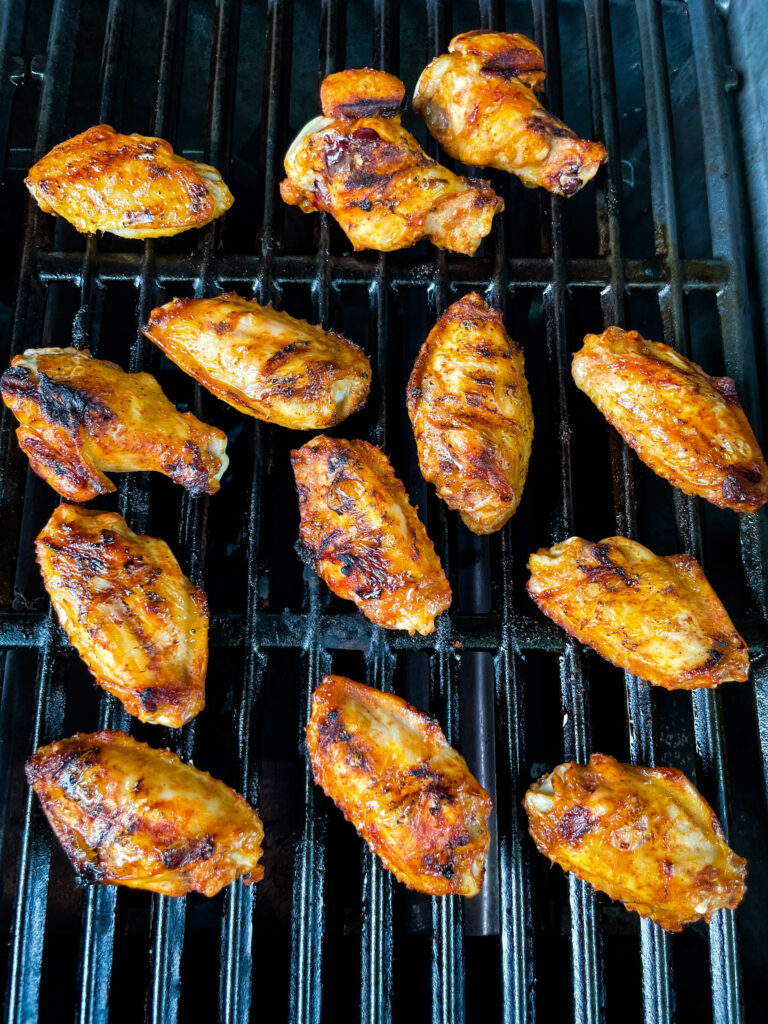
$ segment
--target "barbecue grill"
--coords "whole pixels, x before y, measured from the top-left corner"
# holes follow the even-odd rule
[[[5,1009],[7,1021],[244,1021],[555,1021],[759,1021],[766,1005],[768,659],[766,515],[739,517],[677,492],[639,462],[570,380],[569,359],[585,333],[616,322],[673,345],[714,373],[732,376],[757,435],[766,356],[755,343],[746,284],[749,253],[722,17],[712,0],[536,0],[512,3],[259,0],[6,0],[0,15],[0,152],[4,155],[2,365],[25,347],[75,344],[132,370],[149,369],[176,404],[229,431],[231,465],[219,496],[193,499],[158,474],[121,476],[118,492],[91,504],[120,511],[133,529],[168,540],[186,573],[208,591],[212,616],[207,708],[178,732],[129,721],[119,702],[96,688],[52,616],[34,560],[33,541],[58,499],[31,471],[13,439],[14,420],[4,409],[0,425],[0,645],[3,654],[0,730],[1,933],[9,948]],[[319,111],[319,82],[331,71],[368,65],[394,72],[412,89],[421,70],[458,33],[478,26],[523,31],[542,47],[548,71],[545,105],[583,136],[604,140],[611,158],[596,180],[568,202],[485,171],[507,206],[475,259],[448,254],[425,243],[394,255],[354,254],[335,222],[285,207],[277,195],[285,150],[298,129]],[[382,444],[427,525],[451,581],[455,603],[429,638],[382,631],[330,592],[297,556],[298,507],[287,453],[310,437],[248,420],[196,386],[138,333],[150,310],[174,296],[211,296],[229,288],[342,332],[365,347],[375,371],[369,405],[333,432]],[[167,746],[244,793],[264,817],[266,878],[255,887],[236,883],[216,897],[175,899],[111,887],[80,887],[23,780],[22,763],[37,745],[103,727],[124,728],[157,746]],[[302,744],[311,691],[331,669],[399,694],[435,715],[495,801],[487,880],[477,899],[427,898],[397,885],[313,782]],[[534,850],[519,801],[532,778],[564,760],[594,752],[683,768],[717,811],[733,849],[749,859],[748,894],[740,908],[672,937],[555,868]],[[527,554],[575,533],[595,540],[616,533],[632,536],[659,552],[696,555],[751,648],[753,680],[710,691],[667,693],[625,676],[541,617],[524,592]],[[436,498],[419,474],[403,393],[417,350],[445,306],[473,288],[503,310],[509,332],[524,348],[536,421],[531,467],[521,507],[500,535],[476,538]],[[226,219],[166,241],[139,243],[110,236],[85,238],[26,199],[22,176],[52,145],[98,122],[169,139],[179,153],[218,166],[237,200]],[[439,150],[410,109],[403,120],[434,157]]]

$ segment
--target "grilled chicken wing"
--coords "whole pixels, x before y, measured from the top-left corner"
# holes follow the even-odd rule
[[[533,436],[532,408],[525,377],[523,354],[505,331],[500,312],[489,307],[477,293],[471,293],[449,307],[430,333],[416,360],[407,389],[408,410],[416,438],[421,472],[451,509],[457,509],[468,528],[478,534],[488,534],[501,528],[517,509],[526,477]]]
[[[185,763],[169,750],[154,749],[121,732],[104,731],[92,734],[81,733],[38,749],[26,764],[27,782],[33,787],[57,839],[81,880],[99,884],[116,884],[178,897],[194,890],[210,897],[240,876],[248,883],[261,880],[264,868],[259,864],[263,831],[261,819],[240,795],[207,773]]]
[[[740,404],[731,378],[712,378],[703,369],[664,344],[647,341],[638,332],[609,327],[602,335],[586,335],[583,348],[573,356],[572,373],[577,386],[589,396],[609,422],[650,468],[685,493],[698,495],[720,507],[751,514],[768,501],[768,467]]]
[[[208,606],[205,594],[184,576],[169,547],[161,540],[133,533],[119,514],[95,511],[64,504],[59,505],[36,540],[37,557],[47,590],[62,627],[96,679],[97,684],[118,698],[129,713],[147,722],[178,728],[193,718],[204,706],[204,685],[208,654]]]
[[[748,678],[749,652],[695,558],[689,555],[658,556],[637,542],[621,537],[612,537],[595,544],[575,536],[550,549],[542,549],[530,557],[528,566],[532,574],[526,589],[541,610],[570,634],[591,647],[614,664],[651,683],[670,689],[710,688],[726,681],[744,681]]]
[[[337,439],[319,435],[291,454],[301,511],[300,540],[306,558],[335,595],[352,600],[373,623],[389,628],[429,634],[435,629],[435,618],[450,605],[451,591],[433,545],[384,453],[366,442]]]
[[[637,767],[619,763],[612,757],[594,753],[586,766],[571,762],[560,765],[531,786],[524,799],[532,836],[539,851],[566,870],[668,930],[679,932],[684,924],[706,918],[722,908],[734,909],[744,896],[746,861],[730,850],[714,812],[682,772],[675,768]]]
[[[25,184],[44,212],[63,217],[82,233],[107,231],[125,238],[146,238],[175,235],[191,228],[198,228],[221,216],[233,204],[233,197],[215,167],[187,160],[175,154],[170,144],[159,138],[120,134],[108,125],[102,124],[57,145],[30,169]]]
[[[67,348],[30,349],[13,358],[11,366],[0,378],[1,397],[20,422],[16,436],[34,471],[61,495],[73,501],[86,501],[99,494],[115,491],[115,486],[101,471],[121,472],[155,470],[167,476],[194,494],[217,492],[228,463],[225,432],[200,422],[192,413],[180,413],[166,397],[154,377],[146,373],[128,374],[114,363],[92,358],[88,352]]]
[[[299,205],[306,214],[318,210],[331,213],[356,249],[390,251],[409,247],[425,237],[440,247],[472,256],[491,228],[494,215],[503,209],[503,203],[486,181],[459,177],[428,157],[411,134],[402,127],[398,111],[404,95],[402,82],[390,75],[368,69],[344,71],[324,79],[321,96],[324,116],[307,123],[291,146],[285,158],[286,179],[281,183],[280,192],[286,204]]]
[[[543,89],[545,70],[542,54],[531,40],[521,35],[474,30],[454,38],[449,45],[449,53],[435,58],[419,77],[413,101],[414,110],[424,119],[431,133],[451,156],[471,166],[490,166],[514,174],[528,187],[540,187],[564,196],[571,196],[591,180],[608,157],[602,143],[583,140],[541,106],[533,91]]]
[[[327,676],[313,694],[311,719],[307,727],[307,741],[314,778],[391,872],[408,887],[432,895],[456,894],[473,897],[481,890],[490,838],[487,822],[491,809],[491,798],[470,773],[464,759],[450,747],[436,720],[398,698],[339,676]]]
[[[182,369],[218,397],[247,415],[294,429],[320,429],[333,426],[363,406],[369,394],[371,365],[361,349],[346,338],[229,292],[211,299],[177,299],[153,311],[143,333]]]

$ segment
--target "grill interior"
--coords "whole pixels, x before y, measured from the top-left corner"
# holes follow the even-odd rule
[[[765,512],[742,518],[676,492],[639,463],[570,380],[570,356],[586,333],[617,322],[681,349],[714,374],[732,375],[759,437],[764,355],[754,344],[744,270],[749,253],[725,75],[722,24],[711,0],[539,0],[499,3],[182,0],[6,0],[0,23],[0,151],[3,155],[2,364],[24,347],[75,344],[129,368],[151,370],[174,402],[228,431],[231,465],[219,496],[196,500],[158,475],[122,476],[117,494],[90,504],[123,512],[131,528],[167,539],[187,573],[207,590],[213,615],[207,707],[192,724],[176,732],[129,721],[118,702],[97,689],[52,617],[34,559],[33,543],[58,497],[26,468],[5,409],[0,422],[0,665],[1,894],[0,929],[9,949],[5,1005],[9,1022],[75,1018],[78,1022],[219,1020],[364,1021],[610,1020],[655,1022],[759,1019],[768,994],[761,958],[768,939],[765,788],[768,741]],[[476,259],[450,255],[424,244],[394,255],[355,254],[334,222],[284,207],[277,193],[286,145],[319,108],[319,82],[330,71],[369,64],[399,74],[410,93],[422,68],[455,34],[479,26],[523,31],[541,44],[548,69],[546,105],[583,136],[605,140],[611,160],[597,180],[567,202],[485,171],[507,205]],[[369,406],[334,431],[383,445],[427,525],[453,586],[454,604],[431,638],[385,633],[330,593],[297,557],[298,509],[287,452],[310,437],[248,420],[194,385],[137,332],[152,308],[174,296],[212,295],[228,288],[341,331],[365,347],[375,370]],[[264,817],[266,879],[256,887],[233,885],[216,898],[173,899],[108,887],[80,888],[23,780],[22,762],[40,743],[102,727],[127,728],[140,739],[169,747],[244,793]],[[302,742],[311,691],[330,670],[394,691],[435,714],[494,799],[493,838],[484,892],[474,900],[419,897],[394,882],[311,780]],[[740,908],[671,937],[549,865],[529,840],[520,800],[531,778],[567,758],[584,759],[594,750],[641,763],[677,764],[716,808],[733,848],[749,859],[748,895]],[[524,592],[528,553],[577,533],[594,540],[617,532],[633,536],[660,553],[696,554],[753,652],[753,682],[689,694],[652,690],[566,638],[538,613]],[[421,480],[403,392],[418,349],[444,306],[473,288],[504,311],[507,327],[524,349],[536,424],[531,467],[521,507],[507,528],[489,539],[470,535]],[[154,243],[82,236],[26,201],[23,174],[50,146],[98,122],[168,138],[179,152],[217,165],[236,197],[232,213],[204,229]],[[403,120],[430,153],[452,166],[409,109]]]

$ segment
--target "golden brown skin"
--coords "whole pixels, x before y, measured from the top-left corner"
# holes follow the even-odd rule
[[[491,798],[471,774],[463,758],[449,745],[436,720],[398,698],[340,676],[326,676],[312,696],[312,714],[306,732],[314,778],[390,871],[409,888],[428,894],[474,896],[481,890],[490,838],[487,822],[491,809]]]
[[[363,351],[345,337],[231,293],[208,299],[177,299],[153,311],[143,333],[185,372],[218,397],[240,411],[256,418],[294,429],[323,429],[334,425],[362,407],[368,398],[372,367]]]
[[[58,506],[36,541],[37,558],[47,590],[62,627],[100,686],[118,698],[129,713],[143,721],[176,728],[191,720],[204,707],[208,644],[208,606],[206,595],[184,576],[169,547],[161,540],[133,533],[120,515],[63,504]]]
[[[746,681],[749,669],[749,652],[695,558],[689,555],[658,556],[637,542],[621,537],[610,537],[596,544],[575,536],[550,549],[541,549],[530,557],[528,566],[532,574],[526,589],[541,610],[562,628],[619,667],[651,683],[670,689],[710,688],[726,681]]]
[[[300,206],[306,214],[319,210],[332,214],[356,249],[390,251],[409,247],[425,237],[440,247],[472,256],[491,228],[494,215],[503,209],[503,202],[486,181],[459,177],[428,157],[411,134],[401,126],[398,110],[402,97],[402,84],[392,76],[369,69],[343,71],[326,79],[321,90],[324,115],[306,124],[285,157],[286,179],[280,184],[281,196],[287,204]]]
[[[458,510],[465,525],[476,534],[489,534],[501,528],[518,508],[526,476],[533,435],[532,407],[525,376],[523,353],[505,331],[500,312],[489,307],[477,293],[471,293],[448,307],[422,346],[410,378],[407,391],[408,410],[416,439],[421,472],[451,509]]]
[[[104,731],[92,734],[81,733],[40,748],[26,763],[26,780],[34,788],[50,825],[80,879],[97,884],[116,884],[177,897],[193,891],[211,897],[239,877],[249,884],[263,878],[263,868],[259,863],[263,830],[261,819],[240,795],[207,773],[185,763],[167,749],[154,749],[121,732]]]
[[[300,538],[305,557],[336,596],[352,600],[371,621],[387,628],[427,634],[435,630],[435,618],[451,604],[451,590],[432,543],[385,455],[378,448],[359,440],[349,441],[319,435],[291,454],[301,511]]]
[[[703,918],[709,921],[713,913],[724,908],[734,909],[745,895],[746,861],[730,850],[714,812],[682,772],[675,768],[637,767],[619,763],[612,757],[594,753],[586,766],[571,762],[563,764],[531,786],[524,800],[532,837],[539,851],[563,868],[671,932],[681,930],[683,925]]]
[[[180,413],[164,394],[155,378],[146,373],[127,373],[112,362],[92,358],[89,352],[68,348],[30,349],[15,357],[0,380],[0,395],[20,422],[16,436],[34,471],[60,494],[73,501],[88,501],[96,495],[115,491],[115,485],[101,472],[159,471],[195,494],[216,493],[229,462],[226,452],[227,437],[223,431],[199,421],[192,413]]]
[[[587,394],[610,423],[653,471],[686,493],[701,496],[717,506],[751,514],[768,501],[768,469],[756,439],[740,405],[733,380],[708,376],[703,369],[666,345],[646,340],[637,332],[609,326],[602,335],[586,335],[583,348],[573,356],[572,373],[577,386]]]
[[[515,175],[528,187],[540,187],[564,196],[571,196],[589,182],[608,158],[603,144],[582,139],[542,107],[533,91],[543,89],[545,70],[542,54],[529,38],[516,34],[476,31],[455,37],[449,45],[449,53],[436,57],[420,76],[413,100],[414,109],[425,121],[431,133],[451,156],[471,166],[491,166]]]
[[[63,217],[82,233],[107,231],[125,238],[148,238],[174,235],[206,224],[222,215],[233,203],[233,197],[216,169],[208,165],[187,160],[175,154],[170,144],[159,138],[120,134],[108,125],[100,124],[56,146],[30,169],[25,184],[44,212]]]

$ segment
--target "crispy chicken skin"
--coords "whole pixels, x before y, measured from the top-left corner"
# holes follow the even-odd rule
[[[361,349],[343,336],[231,293],[208,299],[177,299],[152,311],[143,333],[183,370],[211,392],[246,415],[294,429],[320,429],[333,426],[363,406],[368,398],[372,367]]]
[[[526,477],[533,435],[532,407],[525,376],[523,353],[505,331],[500,312],[489,307],[477,293],[471,293],[450,306],[432,329],[417,358],[407,387],[407,405],[417,444],[420,468],[426,480],[436,485],[437,493],[452,509],[458,510],[467,528],[478,534],[489,534],[501,528],[517,509]]]
[[[744,681],[748,678],[749,652],[695,558],[689,555],[658,556],[640,544],[623,537],[610,537],[596,544],[575,536],[550,549],[541,549],[529,559],[531,575],[526,589],[541,610],[562,628],[619,667],[651,683],[670,689],[710,688],[726,681]]]
[[[112,362],[92,358],[89,352],[69,348],[30,349],[13,358],[11,366],[0,378],[1,397],[20,422],[16,436],[34,471],[60,494],[73,501],[86,501],[102,493],[113,492],[116,486],[101,472],[159,471],[195,494],[216,493],[229,462],[226,452],[226,433],[201,422],[191,413],[180,413],[166,397],[154,377],[146,373],[128,373]]]
[[[571,196],[589,182],[608,157],[602,143],[583,140],[541,106],[533,91],[543,89],[545,70],[542,54],[531,40],[519,34],[474,31],[453,38],[448,53],[435,58],[420,76],[413,100],[414,109],[425,121],[431,133],[451,156],[470,166],[493,167],[516,175],[527,187],[540,187],[564,196]]]
[[[168,749],[155,749],[121,732],[104,731],[92,734],[81,733],[40,748],[26,763],[26,776],[37,795],[51,827],[80,879],[97,884],[116,884],[177,897],[193,891],[211,897],[239,877],[250,884],[263,878],[263,868],[258,862],[262,852],[263,829],[261,819],[243,798],[222,782],[184,762]]]
[[[756,439],[739,402],[733,379],[709,377],[702,368],[666,345],[646,340],[637,332],[610,326],[602,335],[586,335],[583,348],[573,356],[572,373],[576,385],[588,395],[608,421],[653,471],[686,493],[701,496],[717,506],[751,514],[768,501],[768,469]]]
[[[59,622],[100,686],[118,698],[130,714],[152,724],[179,727],[192,719],[205,706],[204,686],[208,655],[208,607],[206,595],[184,576],[169,547],[161,540],[133,533],[120,515],[63,504],[58,506],[36,541],[37,560]]]
[[[653,768],[629,766],[603,754],[592,754],[588,764],[564,763],[532,785],[524,799],[532,837],[539,851],[567,871],[670,931],[680,931],[683,925],[703,918],[709,921],[713,913],[724,908],[735,909],[745,894],[746,861],[730,850],[714,812],[683,773],[672,767]]]
[[[342,72],[325,79],[321,92],[323,115],[308,123],[293,142],[285,158],[286,179],[279,186],[285,203],[300,206],[305,213],[321,210],[332,214],[356,249],[373,249],[385,252],[409,247],[425,237],[440,247],[472,256],[483,238],[490,232],[494,215],[503,209],[503,202],[486,181],[457,176],[426,155],[412,135],[402,127],[398,111],[404,92],[401,82],[393,76],[367,68]]]
[[[312,714],[306,732],[314,778],[390,871],[409,888],[432,895],[474,896],[481,890],[490,838],[487,822],[491,809],[491,798],[470,773],[463,757],[450,747],[436,720],[393,695],[385,693],[340,676],[326,676],[312,696]]]
[[[300,541],[304,556],[336,596],[352,600],[371,621],[383,627],[427,634],[435,630],[435,618],[451,604],[451,590],[433,545],[383,451],[363,441],[338,439],[319,435],[291,454],[301,512]]]
[[[225,213],[233,204],[233,197],[215,167],[187,160],[175,154],[169,143],[159,138],[120,134],[107,124],[100,124],[56,146],[30,169],[26,182],[27,188],[44,212],[63,217],[82,233],[107,231],[125,238],[148,238],[175,235],[192,228],[199,228]]]

